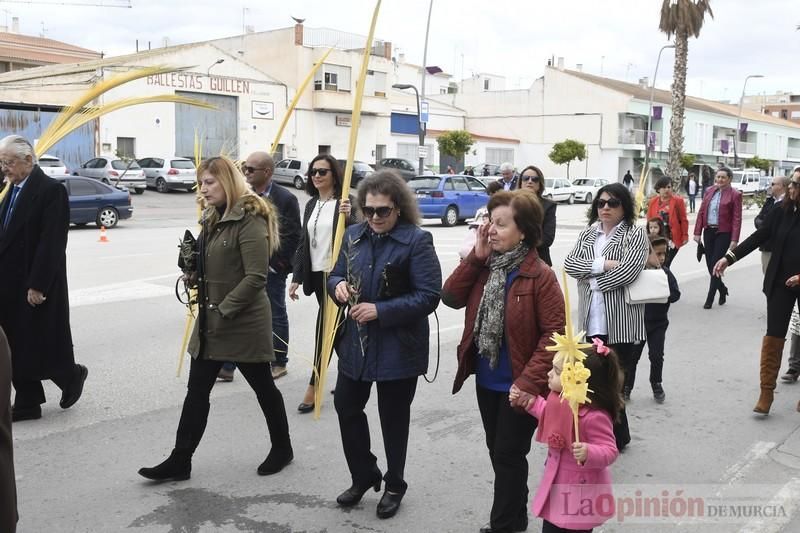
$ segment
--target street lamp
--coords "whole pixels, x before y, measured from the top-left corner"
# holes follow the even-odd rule
[[[219,58],[221,59],[218,59],[207,68],[207,76],[210,76],[210,70],[215,66],[224,62],[226,60],[223,58]]]
[[[734,168],[738,167],[738,145],[740,133],[740,126],[742,110],[743,99],[745,95],[746,86],[749,79],[754,78],[762,78],[765,76],[758,74],[754,75],[749,75],[745,78],[742,93],[739,102],[739,106],[737,118],[737,123],[733,146],[734,150]]]
[[[647,176],[649,161],[650,147],[650,143],[649,143],[652,119],[652,115],[654,96],[655,87],[661,55],[664,50],[670,48],[675,48],[675,45],[670,44],[662,47],[659,51],[656,64],[652,82],[650,98],[646,133],[644,141],[645,147],[645,158],[643,170],[643,174]]]
[[[416,97],[419,140],[420,151],[419,156],[419,167],[418,169],[419,175],[424,175],[424,157],[422,157],[421,151],[424,146],[425,130],[421,121],[420,106],[420,95],[418,89],[413,84],[393,84],[392,87],[399,90],[405,90],[412,89],[415,93]]]

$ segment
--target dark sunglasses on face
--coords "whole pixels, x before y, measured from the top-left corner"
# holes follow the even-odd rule
[[[615,198],[607,199],[599,199],[597,203],[598,208],[601,209],[605,208],[607,206],[610,208],[617,208],[621,206],[621,201]]]
[[[392,206],[384,206],[376,207],[366,206],[362,206],[362,211],[367,219],[371,219],[375,214],[380,218],[385,218],[389,216],[395,208]]]
[[[527,176],[522,176],[522,180],[525,181],[530,181],[535,183],[539,182],[541,178],[537,175],[529,175]]]
[[[327,176],[327,175],[330,171],[330,169],[322,168],[312,168],[308,174],[312,177],[316,175],[323,177]]]
[[[261,168],[243,165],[241,168],[244,173],[253,173],[257,171],[263,171],[267,169],[265,167]]]

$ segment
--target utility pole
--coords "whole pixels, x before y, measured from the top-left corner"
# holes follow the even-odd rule
[[[423,55],[421,89],[421,95],[417,97],[419,103],[420,97],[425,99],[425,91],[427,68],[427,53],[431,14],[432,12],[433,0],[430,0],[427,20]],[[420,150],[422,150],[424,146],[424,142],[427,126],[427,124],[420,121],[419,125],[420,131]],[[419,167],[418,169],[419,175],[423,175],[424,165],[424,157],[419,157]],[[418,116],[421,116],[418,109]]]

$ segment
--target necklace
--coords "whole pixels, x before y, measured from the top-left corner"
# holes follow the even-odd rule
[[[318,243],[316,238],[318,221],[322,210],[327,203],[329,201],[333,198],[333,194],[323,201],[317,200],[317,211],[316,216],[314,221],[312,237],[311,246],[312,248],[316,248]]]

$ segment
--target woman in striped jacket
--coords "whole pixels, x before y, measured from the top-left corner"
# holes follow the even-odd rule
[[[649,251],[649,245],[645,227],[635,225],[636,216],[633,199],[624,184],[614,183],[601,188],[592,204],[589,225],[579,236],[576,244],[565,260],[565,270],[571,276],[577,279],[579,292],[579,322],[586,332],[587,339],[600,338],[617,352],[625,369],[634,364],[633,345],[645,340],[644,305],[626,304],[625,287],[633,282],[644,268]],[[614,429],[618,448],[622,449],[630,440],[624,409]],[[628,399],[629,391],[624,391],[623,395]]]

